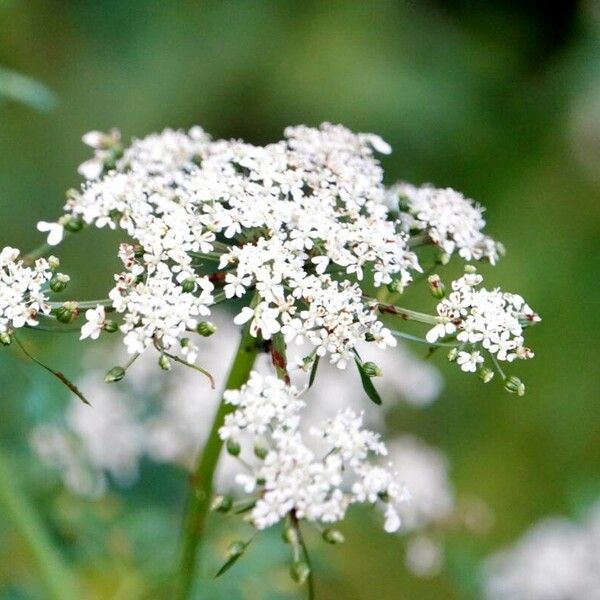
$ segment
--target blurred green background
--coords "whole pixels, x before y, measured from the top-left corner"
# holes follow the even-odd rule
[[[384,537],[355,517],[346,546],[318,550],[320,599],[478,599],[477,564],[483,556],[517,537],[530,523],[549,513],[576,515],[600,494],[599,371],[595,343],[600,337],[598,272],[600,220],[600,8],[597,2],[367,1],[252,1],[0,0],[0,246],[35,247],[41,240],[34,223],[59,216],[66,188],[79,184],[75,167],[89,155],[79,138],[87,130],[120,127],[125,137],[199,123],[216,137],[240,137],[257,144],[278,139],[286,124],[340,122],[355,130],[377,132],[392,144],[395,152],[384,160],[389,183],[399,179],[455,187],[487,206],[488,232],[506,244],[509,253],[489,276],[488,283],[521,292],[544,319],[527,337],[537,357],[516,369],[529,386],[525,398],[510,397],[497,385],[484,386],[435,357],[448,381],[442,398],[426,412],[402,408],[393,415],[396,426],[417,433],[449,454],[456,488],[483,498],[496,514],[493,530],[481,539],[456,534],[450,541],[445,573],[426,582],[411,577],[403,566],[402,539]],[[174,554],[185,482],[183,475],[149,465],[136,488],[91,504],[40,482],[39,467],[27,447],[28,428],[66,405],[66,392],[10,350],[0,356],[0,429],[2,445],[40,517],[86,584],[86,598],[160,598]],[[111,282],[115,238],[86,232],[62,247],[63,269],[74,277],[73,295],[93,297]],[[267,536],[254,556],[199,598],[284,598],[276,574],[266,578],[282,549]],[[45,598],[30,556],[9,521],[0,516],[0,598]],[[77,353],[61,339],[30,338],[39,353],[76,375]],[[52,93],[12,74],[23,74],[48,86]]]

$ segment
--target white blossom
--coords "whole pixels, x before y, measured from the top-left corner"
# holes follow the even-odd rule
[[[105,310],[103,306],[100,305],[93,309],[88,309],[85,314],[86,322],[81,328],[81,333],[80,338],[81,340],[89,338],[94,340],[98,338],[104,327],[106,320]]]

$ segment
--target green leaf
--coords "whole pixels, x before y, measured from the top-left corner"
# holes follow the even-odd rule
[[[380,396],[372,382],[371,378],[366,374],[362,361],[356,356],[355,360],[360,376],[363,387],[367,395],[375,404],[380,405],[382,404],[382,400]]]
[[[315,380],[316,375],[320,359],[320,355],[315,355],[312,366],[309,379],[308,388],[311,388]]]
[[[243,555],[250,542],[234,542],[230,547],[228,551],[229,557],[226,561],[221,567],[216,574],[215,578],[219,577],[229,570]]]

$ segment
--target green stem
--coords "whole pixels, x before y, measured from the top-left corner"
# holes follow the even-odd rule
[[[57,600],[75,600],[81,597],[76,591],[75,583],[67,566],[55,548],[39,517],[29,502],[28,498],[23,495],[16,482],[14,474],[6,458],[0,453],[0,502],[6,515],[12,522],[14,526],[24,541],[36,565],[49,598],[53,598]]]
[[[182,600],[188,597],[192,588],[197,569],[197,555],[203,536],[213,490],[213,480],[218,460],[223,444],[218,432],[224,421],[226,416],[233,408],[222,399],[217,410],[208,439],[196,466],[192,481],[192,489],[184,525],[178,589],[176,597]],[[247,327],[243,334],[225,385],[225,390],[238,389],[246,382],[253,367],[258,354],[259,346],[257,339],[251,336]]]

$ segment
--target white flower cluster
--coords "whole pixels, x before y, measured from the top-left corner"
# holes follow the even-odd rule
[[[426,335],[427,342],[434,343],[440,338],[455,334],[461,345],[457,355],[457,362],[464,372],[476,372],[484,362],[483,349],[498,360],[511,362],[516,359],[525,359],[533,357],[533,352],[524,346],[524,327],[540,322],[540,317],[529,307],[521,296],[496,289],[490,291],[479,287],[483,280],[481,275],[471,271],[452,283],[452,292],[437,304],[438,322]]]
[[[473,201],[464,197],[461,193],[450,188],[439,189],[429,185],[419,187],[409,184],[401,183],[391,187],[387,202],[397,204],[392,208],[397,208],[398,200],[405,203],[408,212],[400,212],[400,216],[407,230],[418,230],[424,232],[450,256],[455,252],[466,261],[486,259],[495,264],[504,251],[502,246],[481,232],[485,225],[482,207]]]
[[[383,503],[385,507],[385,529],[391,533],[401,526],[396,506],[408,496],[398,481],[398,476],[390,467],[377,464],[370,458],[385,456],[388,452],[378,435],[363,428],[363,418],[348,408],[311,429],[310,433],[322,447],[323,451],[320,457],[306,445],[299,430],[300,414],[305,405],[296,389],[273,377],[264,377],[253,371],[247,384],[239,390],[226,391],[225,400],[236,409],[227,416],[220,433],[221,439],[236,443],[243,435],[250,436],[256,446],[265,448],[263,459],[250,473],[240,473],[236,479],[248,493],[257,493],[257,499],[251,513],[252,523],[259,529],[267,528],[292,514],[297,518],[326,523],[333,523],[343,519],[349,506],[356,503]]]
[[[377,286],[394,282],[398,290],[411,282],[411,270],[420,270],[416,255],[410,250],[401,224],[386,208],[383,172],[372,151],[390,151],[389,146],[374,134],[354,134],[344,127],[325,123],[319,129],[302,126],[286,128],[284,141],[260,147],[236,141],[211,141],[199,127],[186,132],[168,130],[135,142],[107,165],[107,154],[118,137],[93,132],[84,139],[96,149],[95,161],[105,161],[103,169],[83,169],[93,175],[80,192],[70,195],[65,208],[68,217],[101,227],[122,228],[133,238],[136,250],[122,252],[127,271],[117,277],[117,286],[111,295],[127,318],[123,329],[130,352],[135,353],[158,340],[168,346],[193,324],[182,319],[148,324],[182,303],[191,309],[190,318],[205,312],[213,300],[208,282],[196,274],[201,263],[216,262],[226,298],[241,297],[253,289],[259,299],[238,316],[236,323],[251,321],[252,331],[266,338],[282,330],[288,342],[307,339],[320,355],[330,354],[331,361],[343,368],[358,341],[373,340],[381,347],[396,345],[394,339],[376,316],[358,284],[368,270]],[[199,288],[203,296],[199,303],[188,296]]]
[[[38,324],[37,317],[38,313],[48,314],[50,310],[46,293],[46,288],[53,275],[49,262],[45,259],[39,258],[33,267],[26,266],[20,258],[20,250],[10,247],[4,247],[0,252],[0,334],[9,333],[14,329],[26,326],[34,326]]]
[[[600,504],[593,508],[580,524],[560,517],[548,518],[534,525],[514,546],[491,557],[484,565],[484,595],[487,600],[596,600],[600,597]]]

